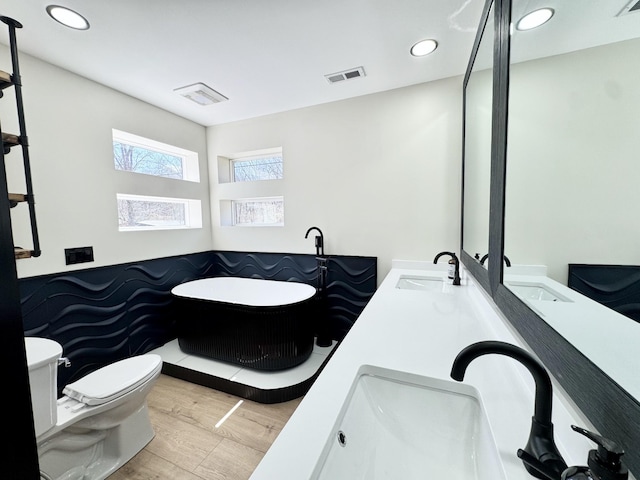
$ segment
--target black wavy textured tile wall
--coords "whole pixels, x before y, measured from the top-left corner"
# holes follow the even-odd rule
[[[377,257],[328,256],[327,292],[330,333],[333,339],[341,340],[346,334],[375,292],[377,285]],[[317,286],[317,264],[315,255],[232,252],[220,252],[212,252],[214,269],[217,276],[235,276],[284,281],[297,281]]]
[[[174,338],[176,316],[173,310],[173,299],[169,291],[177,284],[196,278],[211,276],[211,256],[208,252],[188,256],[157,259],[131,264],[125,264],[30,278],[20,280],[21,297],[25,335],[51,338],[63,346],[64,355],[71,360],[71,368],[59,370],[60,385],[64,385],[108,363],[156,348]]]
[[[132,355],[144,353],[162,345],[175,337],[176,323],[181,316],[169,291],[176,285],[194,279],[218,276],[234,276],[303,282],[316,286],[317,271],[315,255],[232,252],[214,251],[62,273],[21,279],[20,286],[25,335],[50,338],[62,344],[64,355],[73,362],[69,369],[60,368],[59,375],[60,386],[70,382],[104,365]],[[328,263],[327,290],[329,321],[333,339],[342,339],[375,291],[377,283],[376,257],[330,256]]]
[[[327,291],[330,328],[334,339],[341,339],[345,336],[374,293],[377,286],[377,262],[367,257],[330,257],[328,264]]]
[[[594,300],[640,323],[640,266],[617,265],[569,264],[568,286],[573,289]]]

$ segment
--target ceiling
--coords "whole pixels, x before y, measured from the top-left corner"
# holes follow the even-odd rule
[[[25,26],[17,34],[19,49],[23,52],[203,125],[210,126],[349,98],[464,74],[485,0],[87,0],[58,0],[54,2],[76,10],[89,20],[91,28],[85,31],[69,29],[54,21],[46,14],[45,8],[52,0],[3,0],[0,14],[14,18]],[[558,0],[517,0],[514,4],[514,17],[542,6],[554,7],[557,13],[544,29],[525,32],[512,58],[518,61],[636,37],[640,31],[640,12],[624,16],[618,15],[630,0],[576,0],[569,2]],[[177,94],[172,90],[201,81],[230,99],[226,102],[203,107]],[[440,46],[433,54],[420,58],[410,56],[409,49],[417,40],[435,38]],[[325,80],[325,75],[357,67],[364,67],[366,77],[333,84]],[[0,28],[0,43],[8,44],[7,28]],[[8,59],[0,59],[0,68],[8,69]],[[23,72],[24,83],[28,85],[28,72]]]
[[[24,25],[17,33],[18,50],[206,126],[234,121],[373,93],[452,76],[464,73],[483,6],[483,0],[77,0],[3,0],[0,14],[14,18]],[[203,107],[176,94],[173,89],[201,81],[230,99],[226,102]],[[50,3],[68,6],[87,18],[92,27],[84,31],[70,29],[52,20],[44,9]],[[409,49],[414,43],[424,38],[435,38],[440,46],[431,56],[419,58],[410,56]],[[324,75],[361,66],[365,69],[366,77],[333,84],[328,83]],[[8,44],[7,28],[0,28],[0,43]],[[24,83],[28,85],[27,72],[23,71]]]
[[[514,32],[511,44],[511,63],[571,52],[583,49],[636,38],[640,35],[640,9],[631,13],[627,10],[640,0],[571,0],[514,0],[512,14],[514,21],[527,13],[543,7],[552,7],[555,11],[553,18],[541,28],[523,32]]]

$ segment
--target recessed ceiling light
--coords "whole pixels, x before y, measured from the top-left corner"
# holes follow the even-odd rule
[[[517,30],[523,31],[532,29],[540,26],[547,22],[554,14],[554,10],[550,8],[542,8],[529,13],[521,18],[518,22],[516,26]]]
[[[88,21],[83,16],[68,8],[56,5],[50,5],[46,7],[47,13],[56,21],[70,28],[81,30],[87,30],[90,26]]]
[[[433,52],[437,48],[438,44],[436,40],[430,39],[426,39],[428,40],[423,40],[418,42],[411,47],[410,53],[414,56],[424,56],[429,54]]]

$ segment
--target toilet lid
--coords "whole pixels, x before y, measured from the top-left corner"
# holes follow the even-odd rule
[[[77,381],[66,386],[63,391],[65,395],[88,405],[99,405],[113,400],[135,389],[147,381],[160,371],[162,364],[161,356],[154,354],[146,354],[128,358],[103,367],[89,374]]]

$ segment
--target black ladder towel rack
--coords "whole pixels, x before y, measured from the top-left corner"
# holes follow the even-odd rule
[[[3,170],[4,168],[5,155],[9,154],[14,146],[22,149],[26,190],[26,194],[2,192],[8,195],[9,203],[12,208],[23,202],[28,204],[33,245],[32,250],[14,247],[14,259],[37,257],[41,255],[35,212],[35,200],[33,192],[29,152],[29,145],[25,122],[22,92],[22,86],[18,58],[18,52],[16,40],[16,28],[23,28],[20,23],[10,17],[0,16],[0,20],[9,27],[9,38],[12,67],[13,73],[0,72],[0,97],[3,97],[3,90],[13,85],[16,101],[19,129],[19,135],[4,133],[0,127],[3,148],[1,155]],[[3,186],[3,190],[6,190],[6,171]]]
[[[0,450],[0,462],[3,466],[2,478],[39,479],[40,475],[29,381],[19,287],[16,264],[16,259],[41,255],[35,223],[27,138],[24,123],[20,74],[18,68],[15,29],[22,26],[13,19],[0,16],[0,20],[9,26],[10,48],[14,72],[10,74],[5,72],[0,72],[0,96],[7,88],[15,87],[21,131],[19,135],[5,134],[0,127],[2,146],[0,153],[0,337],[2,341],[0,352],[0,375],[6,385],[11,385],[12,394],[0,397],[0,409],[11,412],[11,418],[18,427],[13,430],[11,442],[6,442]],[[11,217],[11,207],[25,201],[29,204],[31,215],[33,243],[33,250],[16,249],[13,237]],[[23,152],[27,190],[26,194],[8,193],[5,157],[14,148],[21,148]]]

